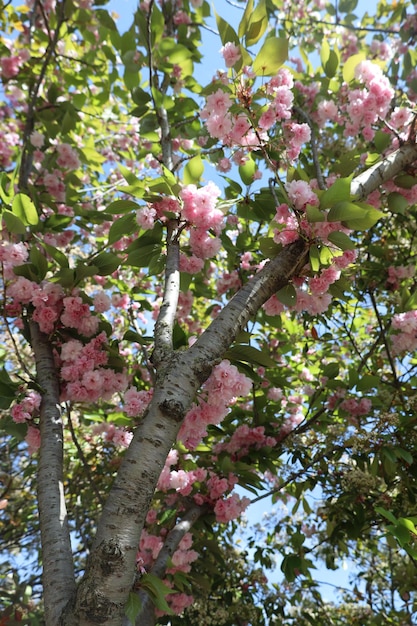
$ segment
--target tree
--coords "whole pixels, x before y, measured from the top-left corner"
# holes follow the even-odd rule
[[[1,107],[2,309],[1,432],[3,624],[90,625],[209,623],[215,602],[225,608],[216,624],[412,623],[415,608],[416,475],[415,403],[417,328],[415,262],[417,155],[414,105],[417,95],[415,64],[416,15],[412,1],[390,6],[381,1],[374,15],[355,16],[356,0],[334,3],[251,0],[242,8],[237,30],[216,12],[222,68],[206,86],[199,81],[202,33],[212,24],[209,3],[199,0],[141,2],[128,31],[119,33],[114,14],[88,0],[35,1],[26,6],[3,5],[0,62],[3,90]],[[248,553],[234,545],[239,519],[251,501],[237,486],[258,499],[268,494],[292,507],[270,520],[266,535],[248,534]],[[345,557],[362,567],[356,583],[337,607],[323,602],[313,572],[320,559],[332,570]],[[266,573],[279,552],[286,587],[267,586]],[[309,494],[320,494],[314,507]]]

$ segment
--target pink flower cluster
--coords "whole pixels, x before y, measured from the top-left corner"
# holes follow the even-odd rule
[[[180,207],[181,217],[188,222],[191,228],[189,241],[193,258],[204,259],[214,257],[221,247],[221,243],[218,237],[224,225],[224,215],[222,211],[216,207],[217,201],[221,193],[218,187],[214,183],[210,182],[203,187],[198,188],[193,184],[187,185],[181,190],[180,197],[182,202]],[[213,231],[215,235],[214,237],[209,234],[209,230]]]
[[[152,398],[153,392],[152,390],[142,390],[138,391],[136,387],[131,386],[125,391],[124,396],[124,402],[123,411],[130,417],[135,417],[142,416],[150,402]]]
[[[24,423],[31,420],[33,417],[35,412],[39,409],[41,402],[41,395],[35,391],[31,390],[33,391],[28,391],[24,399],[14,404],[11,410],[11,414],[12,418],[15,423]]]
[[[201,110],[201,118],[205,121],[207,130],[211,137],[221,140],[225,145],[252,146],[259,145],[259,140],[247,116],[243,114],[234,115],[229,110],[233,103],[229,94],[228,94],[220,88],[217,91],[207,96],[205,107]]]
[[[206,435],[208,424],[219,424],[227,414],[229,405],[235,402],[238,396],[246,396],[250,391],[252,384],[251,380],[239,372],[237,368],[227,360],[223,360],[220,364],[215,367],[205,384],[198,405],[194,404],[187,414],[178,434],[178,439],[184,443],[189,449],[194,449]]]
[[[417,310],[413,310],[402,313],[395,314],[392,319],[392,329],[399,332],[390,336],[394,354],[398,354],[405,351],[411,352],[417,349]]]
[[[6,57],[0,57],[0,73],[4,79],[9,79],[13,78],[18,74],[20,69],[25,62],[30,58],[29,50],[23,49],[16,54]]]
[[[122,427],[118,427],[114,424],[110,422],[104,422],[94,426],[92,432],[95,436],[99,435],[103,435],[106,442],[111,443],[117,447],[126,448],[129,446],[131,441],[133,437],[133,433],[129,431]]]
[[[224,59],[226,67],[230,68],[234,66],[241,58],[241,54],[239,46],[236,46],[233,42],[228,42],[221,48],[220,52]]]
[[[77,170],[80,166],[80,161],[77,152],[69,144],[64,143],[56,145],[56,150],[58,154],[57,161],[57,165],[63,169],[68,170]]]
[[[359,401],[355,398],[347,398],[341,402],[340,407],[342,409],[350,414],[350,416],[355,418],[364,415],[368,415],[372,407],[372,403],[371,399],[367,398],[361,398]]]
[[[244,424],[237,427],[229,441],[230,442],[218,444],[215,449],[216,454],[217,454],[224,450],[237,459],[248,454],[250,448],[259,449],[265,447],[274,447],[277,442],[276,438],[265,435],[265,428],[262,426],[251,428],[245,424]]]
[[[109,368],[105,367],[108,361],[108,354],[105,348],[107,337],[103,331],[84,346],[79,340],[72,339],[61,346],[59,362],[62,383],[61,387],[62,399],[77,402],[94,402],[100,399],[108,400],[117,392],[123,392],[126,388],[128,383],[127,374],[119,373]]]
[[[348,102],[345,108],[350,120],[346,125],[344,132],[345,136],[357,136],[361,131],[365,140],[370,141],[373,139],[375,133],[372,127],[379,119],[385,119],[390,109],[391,103],[395,93],[388,80],[384,75],[380,67],[374,63],[366,60],[359,63],[355,69],[355,75],[356,79],[364,84],[364,88],[358,88],[349,90],[347,94]]]
[[[258,125],[263,130],[267,130],[273,126],[277,121],[282,121],[290,118],[293,104],[294,96],[292,90],[294,83],[292,73],[286,68],[281,68],[277,73],[265,86],[266,93],[270,96],[272,100],[260,117]]]
[[[226,498],[217,501],[214,508],[214,512],[216,516],[216,520],[220,523],[226,523],[239,517],[246,509],[250,503],[250,499],[245,496],[241,498],[238,494],[234,493]]]
[[[0,241],[0,262],[3,266],[4,277],[6,280],[11,279],[16,277],[13,271],[13,268],[26,262],[28,258],[28,250],[23,242],[15,243],[4,241]]]

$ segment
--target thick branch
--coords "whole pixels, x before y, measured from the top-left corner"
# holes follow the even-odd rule
[[[212,367],[232,344],[237,336],[244,328],[248,321],[255,316],[260,307],[275,293],[287,284],[293,276],[298,274],[307,261],[308,245],[304,240],[300,239],[284,247],[276,257],[270,261],[249,281],[240,289],[222,310],[217,317],[189,350],[190,356],[196,363],[207,363]]]
[[[204,513],[206,509],[202,506],[194,504],[184,515],[184,516],[168,534],[161,550],[150,571],[150,573],[160,578],[164,576],[169,562],[184,536],[189,532],[194,524]],[[155,616],[154,605],[149,595],[143,590],[139,590],[139,596],[142,602],[141,610],[136,619],[136,626],[152,626],[155,622]]]
[[[37,380],[43,392],[40,421],[41,442],[38,475],[38,502],[42,548],[43,582],[46,626],[56,626],[62,611],[75,589],[75,581],[69,532],[63,486],[63,428],[59,396],[59,385],[51,345],[46,335],[40,332],[37,324],[30,320],[31,343],[36,362]]]
[[[78,591],[74,610],[75,622],[80,626],[95,626],[99,617],[102,626],[119,626],[122,622],[125,603],[134,581],[136,552],[148,508],[167,455],[174,442],[183,419],[189,409],[199,387],[208,377],[214,364],[219,361],[248,321],[253,318],[263,303],[300,271],[306,261],[308,249],[307,243],[301,239],[286,247],[241,289],[212,323],[190,350],[175,353],[165,365],[164,374],[156,384],[152,401],[126,453],[104,508],[99,524],[96,538],[85,575]]]
[[[178,224],[177,220],[169,220],[167,230],[167,252],[165,274],[165,282],[163,300],[155,326],[155,347],[152,360],[156,367],[164,360],[164,357],[172,352],[173,346],[172,341],[175,318],[177,308],[180,282],[179,258]]]
[[[368,195],[385,183],[391,180],[408,166],[417,160],[417,144],[413,143],[407,143],[394,152],[353,179],[351,186],[351,191],[352,195],[361,200],[366,199]]]

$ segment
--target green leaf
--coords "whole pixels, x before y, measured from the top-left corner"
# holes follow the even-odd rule
[[[388,207],[391,212],[399,214],[404,215],[409,205],[409,201],[401,194],[398,192],[391,192],[388,196]]]
[[[130,213],[119,218],[113,222],[110,228],[108,238],[108,244],[111,245],[118,241],[123,237],[132,235],[134,233],[139,231],[139,226],[137,222],[133,213]]]
[[[254,61],[252,68],[255,74],[259,76],[269,76],[274,75],[286,60],[288,57],[288,40],[282,37],[269,37],[265,42],[258,53]]]
[[[350,190],[352,177],[350,177],[337,179],[334,184],[321,195],[320,200],[320,209],[327,209],[332,207],[339,202],[344,201],[350,201]]]
[[[225,358],[226,358],[232,361],[242,361],[251,364],[271,368],[276,368],[276,361],[271,358],[267,353],[258,349],[253,346],[242,344],[238,344],[231,347],[225,354]]]
[[[175,593],[175,591],[163,583],[162,580],[153,574],[147,573],[142,576],[140,580],[141,586],[148,591],[151,598],[156,607],[161,610],[170,615],[174,614],[173,613],[166,601],[165,597],[170,594]]]
[[[129,621],[134,624],[139,613],[141,609],[142,604],[138,594],[134,592],[130,592],[128,598],[125,608],[125,614]]]
[[[282,248],[282,246],[274,241],[272,237],[262,237],[259,241],[259,247],[263,255],[268,258],[273,258]]]
[[[336,362],[332,362],[326,365],[325,365],[322,371],[322,375],[330,379],[332,379],[336,378],[339,374],[339,364]]]
[[[26,227],[22,220],[11,212],[7,210],[3,210],[2,217],[5,223],[7,229],[10,233],[15,234],[20,234],[24,235],[26,232]]]
[[[121,261],[119,257],[113,253],[109,252],[102,252],[96,256],[92,259],[92,263],[94,267],[98,268],[98,274],[102,276],[109,275],[116,271],[121,263]]]
[[[362,219],[365,217],[365,213],[363,209],[357,204],[347,201],[342,201],[336,203],[330,210],[328,214],[327,218],[329,222],[341,221],[345,222],[352,219]]]
[[[188,161],[184,168],[183,181],[185,185],[198,183],[199,182],[204,171],[204,165],[200,155],[197,155]]]
[[[366,230],[374,226],[378,220],[383,217],[383,213],[377,209],[365,203],[357,203],[358,207],[362,208],[364,211],[364,216],[358,219],[350,219],[346,221],[348,228],[355,230]]]
[[[0,198],[2,202],[8,205],[10,205],[13,197],[13,195],[6,191],[6,189],[9,183],[9,179],[6,173],[7,172],[1,172],[0,177]]]
[[[307,220],[311,223],[317,222],[321,222],[325,221],[325,215],[320,209],[315,206],[311,205],[307,205],[306,208],[306,212]]]
[[[295,305],[297,299],[295,287],[291,284],[287,284],[286,286],[281,289],[276,293],[276,297],[285,305],[290,307]]]
[[[268,17],[266,9],[266,4],[265,0],[260,0],[254,10],[254,4],[253,0],[248,1],[244,13],[238,29],[238,34],[240,38],[245,37],[245,43],[248,48],[256,43],[257,43],[265,32],[268,25]]]
[[[336,73],[339,63],[339,56],[335,50],[331,50],[327,39],[323,40],[320,55],[321,60],[323,69],[325,73],[328,78],[332,78]]]
[[[343,79],[347,84],[354,80],[355,76],[355,69],[358,64],[363,61],[367,59],[367,56],[365,52],[361,52],[352,56],[348,58],[344,64],[343,71]]]
[[[236,44],[234,45],[239,45],[239,38],[237,34],[231,25],[227,22],[214,11],[217,25],[222,43],[224,45],[229,42]]]
[[[29,258],[31,262],[36,269],[37,274],[39,279],[40,280],[44,279],[48,269],[48,262],[45,256],[45,254],[40,251],[36,246],[32,246],[30,250]]]
[[[42,247],[43,247],[50,257],[56,261],[60,267],[65,268],[69,268],[69,263],[68,259],[65,254],[56,248],[44,242],[41,242]]]
[[[254,176],[256,169],[256,164],[252,158],[248,158],[243,165],[239,165],[239,174],[243,183],[248,186],[252,184],[254,180]]]
[[[327,236],[327,239],[332,243],[342,250],[352,250],[356,248],[356,244],[351,240],[349,236],[342,232],[338,231],[334,231]]]
[[[127,259],[123,264],[126,265],[136,267],[148,267],[149,264],[154,255],[160,253],[160,246],[154,243],[141,246],[139,249],[136,249],[129,253]]]
[[[314,244],[310,246],[309,255],[311,268],[313,272],[318,272],[318,271],[320,267],[320,258],[319,251],[317,245]]]
[[[25,226],[29,226],[38,224],[39,219],[37,210],[31,199],[24,193],[18,193],[14,198],[12,204],[12,210],[13,214],[19,218]]]

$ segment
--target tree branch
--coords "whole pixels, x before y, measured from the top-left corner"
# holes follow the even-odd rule
[[[40,423],[41,441],[38,474],[38,502],[42,548],[43,582],[46,626],[55,626],[62,611],[75,589],[75,580],[69,531],[63,486],[63,428],[59,396],[59,383],[50,342],[45,334],[41,333],[37,324],[31,319],[29,323],[32,347],[36,363],[37,381],[43,391],[43,395],[40,410]]]
[[[417,160],[417,144],[413,143],[407,143],[394,152],[390,154],[381,161],[366,170],[353,179],[351,185],[351,194],[360,200],[366,199],[367,196],[383,184],[391,180],[409,165]]]
[[[181,541],[184,537],[191,529],[197,520],[208,510],[204,506],[200,506],[193,504],[186,512],[183,517],[168,534],[166,538],[163,546],[149,573],[150,573],[162,579],[166,571],[169,560],[177,549]],[[155,619],[155,615],[154,606],[150,597],[142,588],[138,593],[142,603],[141,609],[136,619],[135,626],[153,626]]]
[[[165,273],[165,282],[163,300],[155,326],[155,348],[152,357],[152,362],[156,367],[163,362],[165,357],[173,352],[173,329],[177,308],[180,282],[179,261],[179,236],[178,220],[169,220],[167,228],[167,253]]]

